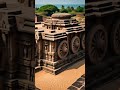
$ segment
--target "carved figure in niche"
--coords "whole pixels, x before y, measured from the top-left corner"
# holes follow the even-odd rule
[[[5,55],[7,54],[6,51],[5,47],[6,41],[6,39],[5,34],[3,34],[0,30],[0,71],[5,69],[5,62],[6,64]]]

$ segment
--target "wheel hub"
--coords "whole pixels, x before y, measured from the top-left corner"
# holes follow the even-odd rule
[[[71,48],[73,53],[77,53],[80,48],[80,40],[78,36],[74,36],[71,42]]]
[[[64,46],[63,48],[63,52],[67,52],[68,51],[67,47]]]
[[[76,41],[75,44],[76,47],[80,46],[79,45],[79,41]]]
[[[69,51],[69,49],[68,44],[66,40],[63,40],[60,44],[58,48],[58,56],[61,58],[65,58],[67,55]]]
[[[104,43],[105,43],[103,39],[99,38],[97,41],[97,43],[96,47],[99,49],[103,49],[104,47]]]

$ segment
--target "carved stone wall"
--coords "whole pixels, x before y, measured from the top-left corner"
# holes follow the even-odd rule
[[[34,54],[35,46],[34,29],[34,19],[26,17],[25,18],[26,13],[24,12],[19,8],[18,7],[14,8],[9,8],[4,4],[6,3],[1,2],[0,13],[0,90],[34,90],[35,88],[35,57],[34,59],[35,52]],[[32,7],[31,9],[33,9]]]

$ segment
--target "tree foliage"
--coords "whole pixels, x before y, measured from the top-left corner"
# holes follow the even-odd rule
[[[62,5],[61,9],[65,9],[64,5]]]
[[[68,13],[68,10],[64,9],[61,9],[60,12],[63,13]]]
[[[76,8],[68,6],[66,9],[64,5],[62,5],[60,11],[62,13],[73,13],[80,12],[84,12],[84,7],[79,6]]]
[[[70,6],[69,6],[66,8],[68,12],[72,12],[72,10]]]
[[[54,13],[56,12],[67,13],[72,13],[70,14],[74,15],[77,13],[86,11],[85,10],[85,8],[80,6],[76,7],[78,8],[70,7],[71,6],[65,7],[63,4],[59,10],[58,7],[54,5],[48,4],[46,5],[39,7],[41,8],[36,8],[35,11],[37,13],[42,14],[40,15],[50,16]]]
[[[76,8],[77,13],[78,12],[83,12],[84,10],[84,8],[79,6]]]
[[[67,8],[66,10],[63,4],[60,10],[61,13],[68,13],[68,12]]]
[[[39,12],[44,12],[49,16],[56,12],[60,11],[59,10],[56,6],[50,4],[46,4],[48,5],[45,5],[39,8],[38,11]]]

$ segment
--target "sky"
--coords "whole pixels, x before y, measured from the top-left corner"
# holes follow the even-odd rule
[[[38,4],[85,4],[85,0],[35,0],[35,3]]]

